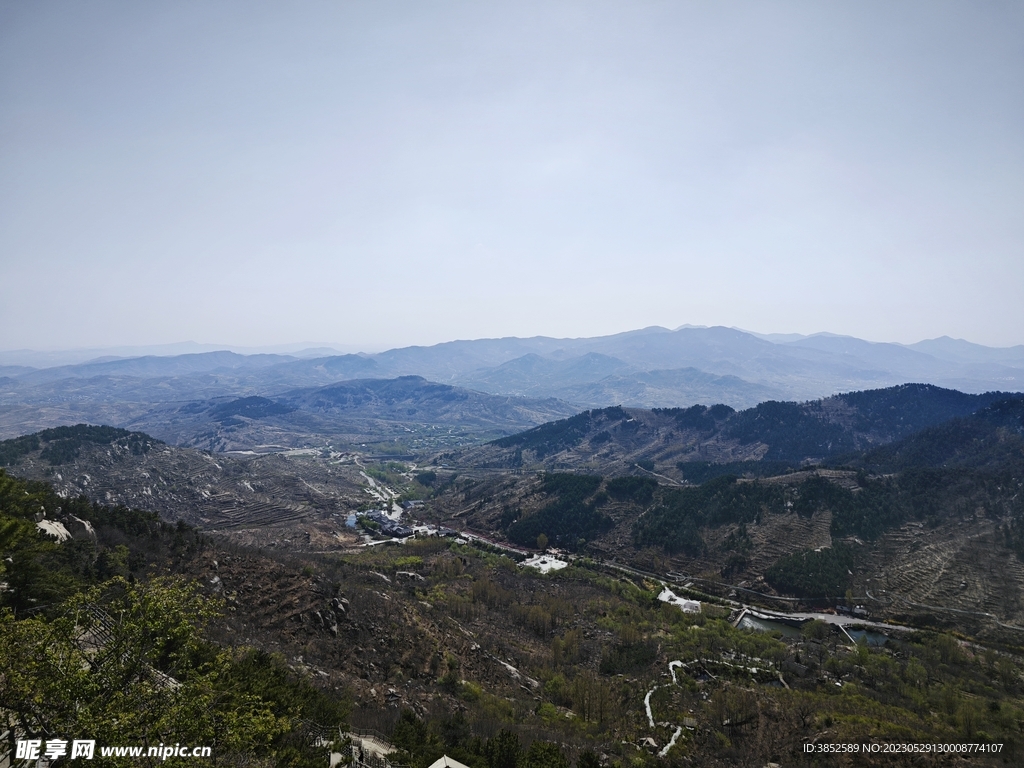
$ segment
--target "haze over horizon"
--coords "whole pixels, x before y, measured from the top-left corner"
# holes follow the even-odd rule
[[[735,4],[573,2],[421,5],[218,3],[143,5],[116,0],[85,5],[0,3],[0,321],[6,349],[66,350],[180,344],[273,348],[312,338],[344,351],[373,351],[459,339],[600,336],[651,326],[714,325],[808,335],[824,331],[873,341],[911,343],[946,335],[1000,348],[1024,342],[1024,6],[1012,3]]]
[[[208,342],[199,342],[190,339],[156,344],[134,344],[97,346],[20,348],[10,347],[0,348],[0,354],[15,352],[46,353],[67,353],[98,351],[115,355],[121,350],[124,354],[153,355],[172,355],[221,350],[233,351],[243,354],[264,354],[275,353],[284,354],[315,351],[375,354],[385,351],[413,346],[429,347],[453,342],[508,338],[529,338],[512,335],[501,337],[468,337],[450,338],[424,344],[364,346],[328,341],[296,341],[273,344],[243,344]],[[898,342],[880,339],[864,339],[847,334],[836,334],[829,331],[819,331],[812,333],[768,332],[732,326],[707,326],[688,323],[671,328],[660,326],[648,326],[614,331],[608,335],[628,334],[655,328],[672,331],[688,328],[701,329],[716,327],[739,331],[761,338],[781,343],[794,339],[821,336],[854,338],[876,344],[894,343],[909,346],[916,342],[948,338],[973,344],[979,343],[968,339],[960,339],[946,335],[918,339],[913,342]],[[597,338],[595,334],[569,337],[540,333],[533,337],[576,339]],[[1022,345],[1014,344],[1005,346],[981,345],[996,348],[1008,348]]]
[[[953,341],[954,346],[945,350],[956,355],[957,344],[964,342],[972,346],[976,342],[944,336],[918,340],[909,344],[872,340],[824,331],[811,334],[781,333],[767,333],[735,327],[684,324],[673,328],[654,326],[624,330],[602,336],[558,337],[546,334],[538,334],[532,337],[487,337],[448,339],[432,344],[382,346],[378,348],[323,341],[296,342],[272,345],[252,345],[202,343],[191,340],[160,344],[40,349],[18,348],[0,348],[0,366],[9,365],[49,368],[57,366],[78,364],[107,359],[146,357],[167,357],[225,351],[246,355],[268,354],[316,358],[353,354],[372,356],[403,349],[442,347],[448,343],[522,339],[549,339],[574,342],[640,334],[654,330],[672,333],[687,329],[702,330],[727,329],[783,345],[820,337],[830,337],[836,340],[866,341],[873,345],[897,344],[930,354],[936,351],[934,347],[923,349],[931,342]],[[1007,347],[987,347],[993,351],[1022,352],[1024,345],[1012,345]]]

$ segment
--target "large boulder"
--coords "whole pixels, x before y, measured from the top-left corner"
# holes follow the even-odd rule
[[[86,539],[95,543],[97,540],[97,535],[91,523],[72,515],[67,515],[62,521],[64,526],[69,532],[72,537],[76,539]]]

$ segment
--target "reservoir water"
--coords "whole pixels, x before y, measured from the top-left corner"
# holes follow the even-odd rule
[[[883,634],[862,628],[856,629],[847,626],[846,631],[855,642],[859,642],[863,638],[867,645],[873,647],[879,647],[885,645],[888,638]]]
[[[755,616],[748,613],[741,618],[736,628],[754,631],[779,632],[785,637],[798,638],[802,636],[800,626],[793,623]],[[888,639],[886,635],[857,625],[845,625],[844,628],[847,635],[855,642],[863,641],[871,647],[879,647],[885,645]]]
[[[791,638],[798,638],[802,636],[799,627],[793,626],[787,623],[765,619],[746,614],[742,618],[736,628],[755,631],[770,632],[780,632],[783,636]]]

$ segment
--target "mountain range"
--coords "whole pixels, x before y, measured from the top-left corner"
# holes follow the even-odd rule
[[[767,401],[808,401],[850,391],[883,388],[910,382],[930,384],[969,393],[1024,391],[1024,346],[992,348],[946,337],[906,345],[878,343],[837,335],[763,335],[726,327],[649,328],[609,336],[569,339],[545,337],[462,340],[425,347],[403,347],[375,354],[316,355],[322,350],[285,354],[242,354],[226,351],[100,359],[69,365],[38,367],[11,364],[0,367],[0,436],[12,436],[62,424],[86,421],[148,430],[162,439],[182,439],[160,429],[165,415],[190,404],[248,397],[278,399],[298,389],[314,389],[353,380],[383,380],[412,376],[487,395],[545,401],[544,406],[522,402],[523,412],[540,410],[533,423],[517,417],[495,427],[507,433],[581,410],[619,405],[638,408],[667,408],[719,403],[742,409]],[[455,424],[469,412],[449,411],[442,423]],[[7,355],[0,363],[15,361]]]
[[[835,337],[765,338],[732,329],[650,329],[599,340],[486,340],[368,355],[295,356],[223,352],[107,360],[59,368],[8,368],[0,385],[0,424],[10,435],[83,419],[126,427],[58,427],[0,442],[1,603],[16,607],[5,644],[6,670],[35,669],[17,659],[46,657],[71,611],[52,597],[120,575],[116,595],[157,573],[188,577],[196,585],[167,616],[192,615],[201,590],[224,601],[215,637],[246,644],[222,696],[233,707],[244,680],[266,693],[267,663],[284,665],[351,706],[351,727],[382,732],[403,749],[401,763],[423,768],[449,749],[469,766],[496,766],[497,747],[521,730],[536,744],[578,744],[576,765],[652,764],[659,748],[671,764],[812,764],[808,744],[1007,744],[999,759],[1012,763],[1023,705],[1020,648],[1024,622],[1024,406],[1016,351],[976,348],[944,339],[917,350]],[[364,546],[395,501],[409,501],[405,514],[460,538],[410,538],[402,547]],[[327,721],[308,681],[279,704],[297,721],[302,701],[314,727]],[[7,674],[15,692],[38,712],[38,690],[69,691],[63,671],[48,688]],[[153,669],[184,686],[192,682],[154,657]],[[975,381],[961,392],[926,381]],[[518,567],[504,554],[539,553]],[[44,540],[40,530],[67,534],[64,543]],[[898,382],[851,391],[866,379]],[[541,574],[531,569],[556,562],[566,567]],[[311,742],[304,719],[295,743]]]

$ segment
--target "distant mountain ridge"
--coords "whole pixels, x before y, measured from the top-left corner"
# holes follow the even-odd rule
[[[429,381],[415,375],[388,379],[364,379],[348,380],[320,387],[292,389],[269,397],[251,395],[237,398],[223,397],[157,406],[130,420],[131,428],[142,429],[170,443],[219,451],[296,447],[332,442],[341,445],[357,444],[422,451],[451,441],[465,443],[511,433],[576,412],[576,408],[555,399],[496,396]]]
[[[565,339],[546,337],[459,340],[431,346],[404,347],[370,355],[350,354],[315,357],[281,354],[244,355],[227,351],[111,359],[43,369],[7,366],[0,371],[0,436],[12,436],[59,424],[83,422],[131,425],[154,408],[195,401],[258,396],[273,398],[291,390],[328,386],[345,381],[413,376],[490,395],[560,400],[579,411],[618,405],[633,408],[671,408],[718,402],[742,410],[767,401],[812,401],[843,392],[883,389],[912,381],[969,393],[1024,391],[1024,346],[995,349],[943,337],[908,345],[876,343],[834,334],[798,335],[760,335],[725,327],[682,327],[675,330],[652,327],[602,337]]]
[[[227,351],[182,354],[169,357],[151,356],[98,360],[72,365],[34,370],[19,377],[26,383],[50,382],[68,378],[88,378],[102,376],[155,377],[170,376],[184,376],[221,371],[254,370],[293,361],[291,357],[278,355],[243,355]]]

